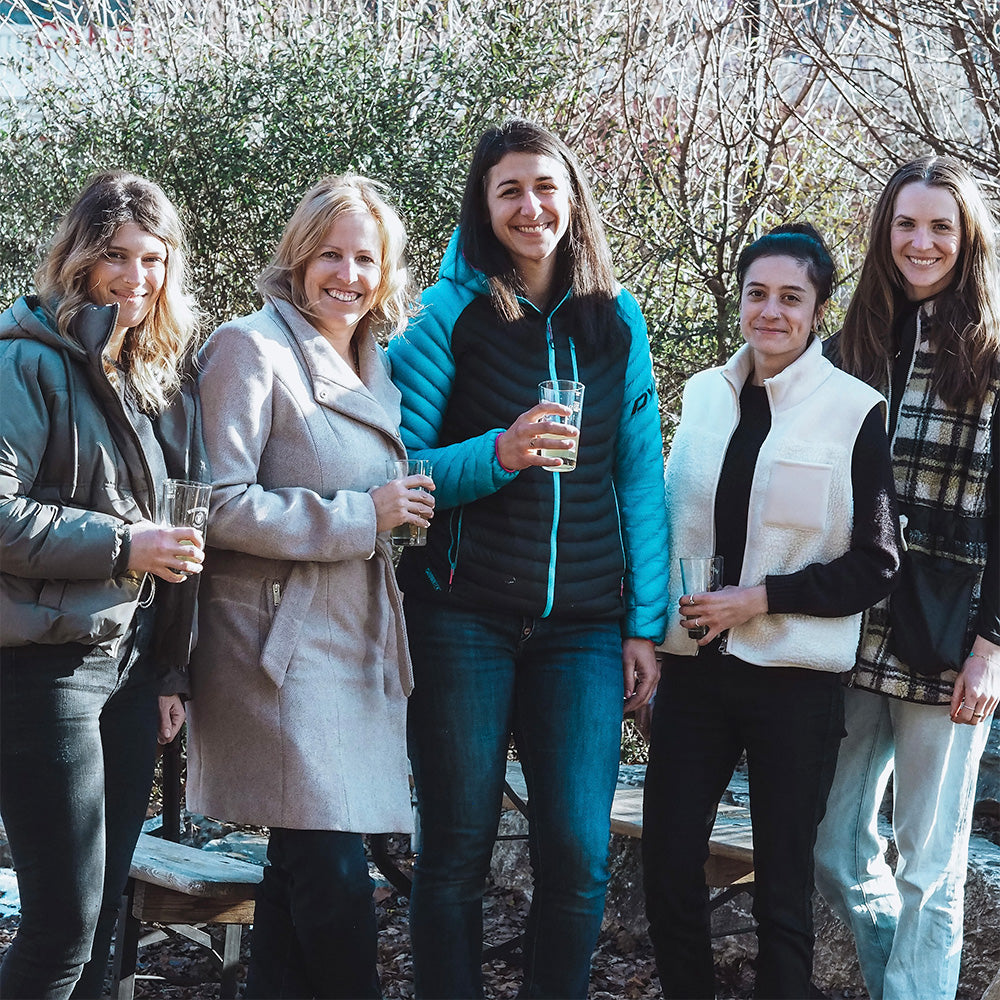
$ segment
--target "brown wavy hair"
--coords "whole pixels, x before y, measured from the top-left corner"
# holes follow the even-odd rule
[[[91,302],[88,284],[91,269],[100,261],[121,226],[132,222],[167,245],[164,284],[150,312],[140,324],[128,331],[123,349],[127,364],[126,380],[143,408],[159,412],[180,382],[180,366],[198,325],[193,300],[186,292],[187,266],[182,226],[177,211],[157,183],[118,169],[93,175],[60,222],[47,253],[35,275],[40,303],[62,336],[72,337],[69,326],[80,309]]]
[[[890,335],[897,316],[907,302],[903,279],[892,258],[890,236],[895,204],[900,190],[907,184],[919,183],[948,190],[958,205],[961,228],[961,243],[950,286],[936,297],[926,326],[935,345],[934,385],[943,401],[956,408],[968,403],[981,401],[1000,357],[1000,277],[997,270],[996,222],[975,180],[963,165],[950,157],[926,156],[907,162],[896,170],[878,199],[871,218],[869,245],[857,286],[846,314],[840,338],[840,355],[844,369],[876,387],[883,386],[896,348]]]

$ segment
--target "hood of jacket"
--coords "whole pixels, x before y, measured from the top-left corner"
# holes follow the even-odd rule
[[[460,231],[456,228],[451,237],[439,269],[439,277],[452,281],[478,295],[490,295],[490,288],[489,283],[484,273],[474,268],[465,257],[460,248]]]
[[[114,331],[119,309],[118,305],[100,306],[89,304],[82,307],[72,319],[69,334],[65,336],[56,330],[52,321],[43,308],[37,295],[28,295],[18,299],[0,315],[0,340],[27,339],[37,341],[57,349],[66,351],[73,357],[83,360],[100,355]]]

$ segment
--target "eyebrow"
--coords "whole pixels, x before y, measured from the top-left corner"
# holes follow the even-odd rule
[[[516,184],[520,183],[520,178],[510,178],[496,182],[495,187],[498,188],[510,184]],[[556,177],[553,175],[539,175],[533,179],[534,184],[540,181],[555,181]]]
[[[131,248],[126,246],[112,243],[107,246],[103,252],[114,251],[127,254],[135,254],[141,257],[156,256],[162,259],[166,260],[168,251],[160,249],[145,249],[138,252]]]
[[[929,220],[933,223],[944,222],[951,224],[955,224],[956,220],[954,217],[939,217]],[[898,213],[893,217],[893,221],[901,220],[908,221],[915,221],[916,218],[903,213]]]
[[[322,244],[318,247],[316,252],[322,252],[328,250],[332,250],[338,252],[343,252],[343,248],[338,245],[332,244]],[[381,254],[381,251],[373,248],[358,248],[356,253],[361,253],[368,254],[373,256]]]
[[[783,285],[778,288],[783,291],[792,291],[807,292],[806,286],[791,285]],[[765,288],[769,286],[762,282],[748,281],[745,287]]]

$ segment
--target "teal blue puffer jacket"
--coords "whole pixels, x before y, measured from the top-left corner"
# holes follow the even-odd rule
[[[495,313],[484,276],[471,268],[458,252],[455,235],[441,267],[439,281],[423,294],[423,310],[405,333],[389,342],[394,381],[402,393],[402,437],[411,456],[433,461],[437,506],[426,548],[406,550],[399,566],[400,583],[407,594],[532,617],[555,616],[580,620],[623,619],[622,636],[662,640],[666,611],[667,560],[660,419],[645,324],[634,297],[622,289],[617,297],[616,321],[621,324],[619,347],[588,359],[575,348],[567,297],[544,316],[526,302],[527,320],[507,325]],[[535,466],[512,474],[501,467],[495,453],[496,439],[518,416],[537,402],[537,382],[552,378],[576,379],[586,384],[578,465],[572,473],[555,474]]]

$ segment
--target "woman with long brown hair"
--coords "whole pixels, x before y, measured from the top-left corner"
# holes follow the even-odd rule
[[[828,352],[842,367],[880,389],[889,400],[889,427],[895,483],[907,546],[897,590],[866,613],[857,660],[846,693],[846,736],[816,849],[817,883],[832,907],[852,927],[866,984],[874,1000],[952,1000],[960,966],[966,857],[979,764],[1000,692],[1000,420],[1000,295],[995,242],[996,223],[970,173],[955,160],[931,156],[907,162],[893,174],[875,206],[867,255],[840,334],[828,341]],[[876,819],[890,776],[893,782],[893,830],[900,857],[894,874],[885,861]]]
[[[499,816],[509,741],[513,733],[529,792],[529,833],[534,889],[525,935],[523,996],[586,997],[591,959],[604,908],[611,805],[618,773],[622,712],[646,703],[659,677],[652,644],[663,636],[666,604],[661,430],[645,323],[635,299],[617,284],[596,204],[576,157],[556,135],[535,123],[514,119],[483,133],[473,154],[457,231],[411,330],[389,342],[394,380],[402,392],[402,437],[412,456],[433,460],[438,510],[425,547],[407,549],[399,563],[416,681],[407,724],[422,834],[410,911],[417,997],[482,997],[482,898]],[[580,435],[564,422],[569,408],[539,400],[539,382],[558,379],[586,383]],[[575,467],[569,464],[570,449],[579,442]]]

